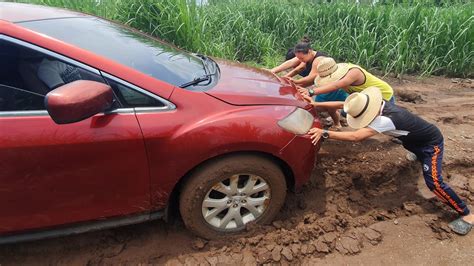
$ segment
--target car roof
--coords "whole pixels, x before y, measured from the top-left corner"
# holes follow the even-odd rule
[[[26,21],[40,20],[51,19],[66,18],[77,17],[88,17],[88,15],[63,9],[51,7],[30,4],[14,3],[0,2],[0,20],[8,21],[14,23]]]

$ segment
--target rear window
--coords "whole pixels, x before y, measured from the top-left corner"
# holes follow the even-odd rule
[[[20,22],[18,24],[35,31],[52,37],[105,57],[137,70],[158,79],[174,85],[179,86],[196,78],[205,75],[205,71],[201,59],[158,40],[150,37],[132,29],[101,19],[94,17],[86,17],[82,18],[66,18],[46,20]]]

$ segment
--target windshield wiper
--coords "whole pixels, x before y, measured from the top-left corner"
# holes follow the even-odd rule
[[[203,68],[205,73],[203,76],[195,78],[192,81],[184,83],[179,86],[180,88],[184,88],[198,84],[205,81],[209,82],[205,85],[209,85],[211,82],[211,77],[214,75],[218,74],[219,69],[218,71],[217,65],[213,60],[206,56],[201,54],[193,54],[197,57],[200,58],[203,64]],[[210,74],[210,70],[208,68],[209,64],[207,63],[211,63],[211,64],[214,68],[214,72]]]
[[[193,79],[192,81],[188,82],[185,83],[179,86],[181,88],[185,88],[191,86],[196,85],[202,82],[207,81],[208,81],[208,84],[210,84],[211,78],[209,74],[206,74],[206,75],[199,77]]]
[[[194,54],[194,55],[202,60],[205,67],[205,70],[208,71],[208,69],[206,69],[206,65],[207,66],[209,62],[210,64],[211,65],[212,65],[214,72],[211,74],[217,74],[218,70],[218,66],[216,62],[214,60],[207,56],[200,54]]]

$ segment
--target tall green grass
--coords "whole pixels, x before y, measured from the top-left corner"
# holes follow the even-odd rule
[[[356,63],[372,69],[378,69],[385,73],[394,73],[398,74],[413,73],[424,75],[474,76],[474,3],[447,5],[448,1],[438,1],[442,7],[430,5],[425,1],[419,4],[410,5],[406,3],[402,5],[359,5],[347,3],[322,4],[317,1],[283,0],[209,0],[209,5],[198,6],[191,0],[86,0],[78,1],[56,0],[29,0],[28,2],[64,7],[98,15],[127,24],[173,43],[187,50],[229,59],[250,62],[263,66],[270,67],[283,59],[283,54],[305,34],[313,39],[315,48],[327,52],[338,60]]]

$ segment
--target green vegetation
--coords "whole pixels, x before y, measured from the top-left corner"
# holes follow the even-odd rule
[[[79,1],[57,0],[30,0],[30,2],[63,7],[94,14],[124,23],[175,44],[187,50],[229,59],[243,61],[268,67],[272,66],[279,62],[288,48],[293,46],[304,35],[308,35],[313,41],[315,49],[326,51],[340,61],[356,63],[366,67],[396,74],[413,73],[424,75],[430,74],[474,77],[474,3],[469,1],[465,4],[461,1],[432,1],[423,0],[417,1],[381,1],[377,4],[323,3],[327,1],[277,0],[209,0],[207,5],[197,6],[193,0],[84,0]],[[397,2],[402,4],[386,5]]]

